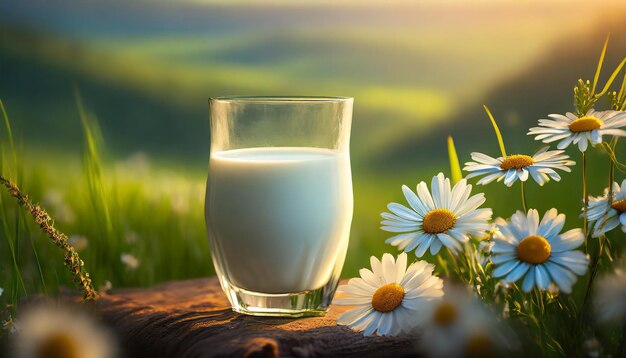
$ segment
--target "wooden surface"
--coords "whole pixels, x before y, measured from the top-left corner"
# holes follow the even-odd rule
[[[328,314],[322,317],[292,319],[256,317],[242,315],[232,312],[216,278],[209,278],[163,283],[148,289],[130,289],[114,290],[102,296],[98,303],[105,321],[112,326],[120,338],[122,346],[130,357],[209,357],[224,356],[267,357],[366,356],[407,356],[413,352],[413,342],[405,337],[366,337],[343,326],[337,326],[335,320],[347,307],[332,306]]]

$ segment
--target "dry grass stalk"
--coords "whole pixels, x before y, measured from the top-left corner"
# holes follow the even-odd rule
[[[74,248],[68,241],[68,237],[54,227],[53,221],[49,214],[38,205],[33,204],[27,195],[22,192],[15,184],[0,175],[0,181],[7,189],[10,195],[17,199],[19,205],[24,208],[33,216],[34,220],[53,242],[53,243],[64,251],[64,264],[70,271],[76,284],[79,285],[83,293],[83,301],[95,301],[98,297],[98,293],[94,288],[89,274],[84,268],[84,263],[80,258],[77,252]]]

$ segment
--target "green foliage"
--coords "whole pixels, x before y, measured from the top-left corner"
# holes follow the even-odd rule
[[[608,92],[607,95],[610,105],[613,110],[626,111],[626,72],[625,70],[621,85],[619,88],[619,92],[617,91]]]
[[[497,138],[501,153],[503,158],[507,158],[507,155],[502,135],[498,126],[495,119],[494,118],[489,109],[486,105],[483,105],[484,108],[491,122],[495,132]]]
[[[451,175],[451,180],[453,185],[462,179],[462,175],[461,168],[456,150],[452,136],[448,136],[447,141],[449,161],[450,165]]]
[[[594,78],[593,84],[591,84],[589,80],[584,81],[580,78],[574,88],[574,103],[579,117],[584,116],[596,103],[600,99],[608,92],[613,82],[620,72],[626,63],[626,57],[623,59],[613,72],[600,92],[596,93],[596,89],[603,64],[609,40],[609,35],[606,40],[599,59]],[[614,103],[622,97],[624,84],[622,84],[619,96],[615,96],[616,99],[611,99],[611,95],[608,99]]]

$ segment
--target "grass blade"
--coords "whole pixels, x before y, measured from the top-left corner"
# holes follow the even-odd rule
[[[26,221],[26,218],[24,214],[20,212],[20,216],[22,219],[26,233],[29,238],[31,246],[32,251],[34,255],[35,261],[42,286],[42,290],[45,295],[47,295],[47,286],[45,282],[44,276],[39,256],[34,243],[33,236],[29,231],[28,225]]]
[[[8,167],[9,174],[11,175],[13,169],[15,171],[14,175],[17,176],[18,170],[17,154],[15,149],[12,131],[9,119],[4,105],[0,98],[0,109],[2,113],[5,127],[9,144],[11,158],[13,162]],[[4,152],[0,153],[0,154],[4,160]]]
[[[450,165],[451,175],[452,184],[455,184],[462,179],[462,174],[460,165],[458,157],[452,136],[448,136],[447,140],[448,150],[449,161]]]
[[[607,81],[603,89],[600,93],[596,94],[597,99],[598,98],[604,95],[609,89],[615,79],[622,69],[626,63],[626,56],[617,67]]]
[[[86,149],[84,156],[85,174],[87,181],[93,207],[96,214],[95,217],[98,222],[102,239],[109,239],[112,235],[113,227],[109,205],[106,197],[105,188],[102,176],[99,143],[101,138],[99,128],[96,121],[91,119],[86,113],[80,93],[76,88],[75,96],[81,122],[83,127]]]
[[[610,37],[610,34],[608,34],[604,44],[603,49],[601,53],[594,78],[591,93],[595,93],[595,91],[599,78],[603,64]]]
[[[501,133],[497,124],[494,118],[489,109],[486,105],[483,105],[484,108],[491,121],[498,141],[501,153],[503,157],[507,157],[507,156],[503,139]]]

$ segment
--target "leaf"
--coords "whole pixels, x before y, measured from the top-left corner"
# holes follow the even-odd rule
[[[607,81],[603,89],[600,93],[596,94],[597,99],[598,98],[602,96],[607,92],[614,80],[617,76],[621,70],[622,68],[626,63],[626,56],[617,67]]]
[[[610,160],[614,163],[615,167],[620,171],[624,173],[626,173],[626,164],[622,163],[618,160],[614,149],[609,145],[605,143],[603,143],[603,147],[606,151],[609,156]]]
[[[600,75],[602,66],[604,61],[605,54],[607,49],[610,37],[610,33],[609,33],[605,41],[597,67],[594,79],[591,93],[595,93],[596,86]]]
[[[626,69],[624,72],[624,77],[622,81],[618,95],[618,98],[621,98],[624,94],[625,89],[626,91]]]
[[[0,109],[3,115],[5,125],[5,129],[6,128],[10,146],[13,151],[14,146],[13,142],[13,138],[10,124],[9,119],[7,114],[3,103],[1,99],[0,101]]]
[[[452,136],[448,136],[447,141],[449,161],[450,162],[451,178],[453,186],[462,179],[462,174],[460,165],[458,157]]]
[[[489,117],[494,128],[495,133],[499,144],[502,155],[505,159],[507,156],[502,136],[497,124],[489,109],[486,105],[483,105],[484,108],[486,112]]]

